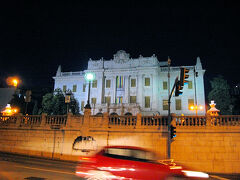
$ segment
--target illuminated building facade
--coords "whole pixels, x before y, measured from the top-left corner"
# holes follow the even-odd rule
[[[60,65],[58,69],[55,77],[53,77],[55,81],[54,89],[59,88],[64,91],[71,90],[78,101],[80,106],[80,112],[82,113],[87,102],[88,96],[88,84],[84,78],[84,74],[88,72],[95,73],[95,80],[92,81],[90,91],[90,101],[93,115],[94,114],[106,112],[122,115],[131,113],[133,116],[140,112],[144,115],[168,115],[168,66],[167,61],[159,62],[156,56],[146,57],[130,58],[129,54],[122,50],[120,50],[114,55],[113,59],[109,60],[99,59],[101,60],[89,60],[87,70],[76,72],[62,72]],[[189,83],[184,86],[182,95],[175,97],[173,93],[171,100],[171,113],[188,115],[205,115],[205,98],[203,77],[205,72],[202,68],[200,58],[197,58],[197,63],[193,66],[181,66],[189,69]],[[174,67],[170,66],[170,89],[172,89],[177,75],[180,79],[180,67]],[[194,110],[189,107],[193,105],[204,108]]]

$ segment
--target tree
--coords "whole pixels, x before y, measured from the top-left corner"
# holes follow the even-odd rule
[[[65,95],[62,91],[62,90],[58,88],[58,89],[55,90],[54,93],[48,93],[43,96],[42,105],[42,112],[51,115],[62,115],[67,113],[67,105],[65,102]],[[73,114],[78,114],[79,112],[79,106],[77,100],[75,99],[73,94],[71,94],[71,100],[69,104],[70,109]]]
[[[232,113],[230,108],[233,103],[233,99],[231,98],[230,91],[230,87],[227,82],[228,81],[224,80],[222,76],[218,76],[218,77],[213,78],[212,82],[211,80],[210,82],[212,90],[209,92],[208,97],[209,102],[212,100],[214,100],[216,104],[216,106],[220,111],[221,114],[230,114]]]

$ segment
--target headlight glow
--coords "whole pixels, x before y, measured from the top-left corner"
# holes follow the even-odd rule
[[[182,171],[186,176],[190,177],[194,177],[205,178],[209,178],[209,175],[206,173],[194,171],[188,171],[184,170]]]

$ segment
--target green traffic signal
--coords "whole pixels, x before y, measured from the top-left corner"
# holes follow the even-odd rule
[[[176,127],[175,127],[171,125],[170,128],[170,133],[171,139],[175,138],[176,136]]]
[[[181,71],[180,74],[180,86],[182,86],[183,88],[184,84],[189,83],[187,82],[189,81],[185,80],[189,78],[189,74],[186,73],[189,73],[189,69],[185,68],[181,68],[180,71]]]

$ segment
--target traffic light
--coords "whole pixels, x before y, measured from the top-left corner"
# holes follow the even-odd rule
[[[177,128],[171,125],[170,128],[170,135],[172,140],[175,136],[176,138],[176,130],[175,129]]]
[[[180,71],[181,69],[180,76],[180,85],[183,89],[184,84],[187,83],[189,82],[185,79],[187,79],[189,78],[189,75],[186,73],[189,73],[189,69],[185,68],[181,68]]]
[[[184,88],[181,86],[180,85],[180,81],[177,81],[176,83],[175,96],[183,95],[181,94],[184,92],[180,91]]]

